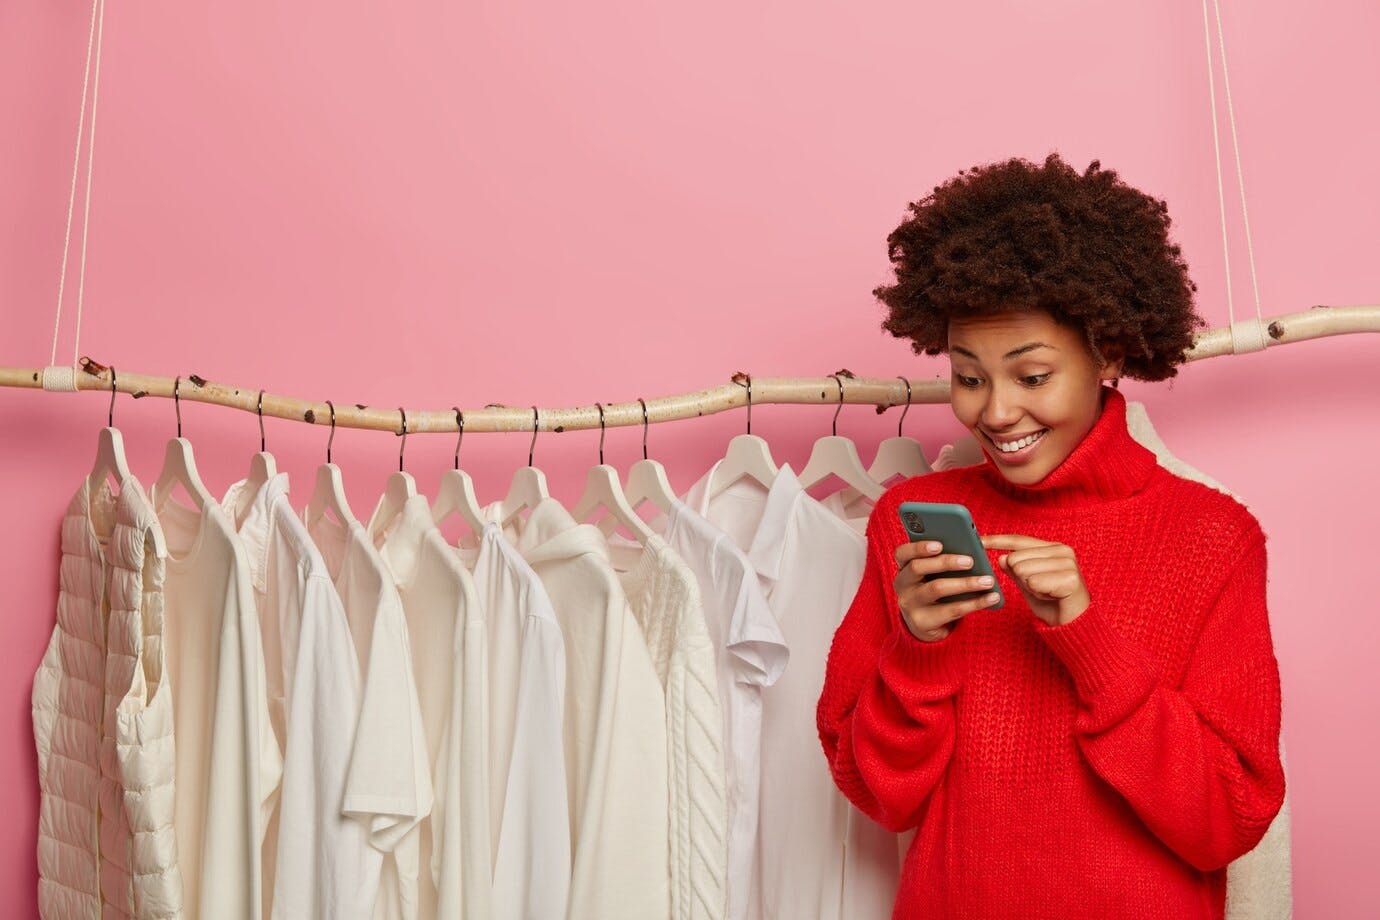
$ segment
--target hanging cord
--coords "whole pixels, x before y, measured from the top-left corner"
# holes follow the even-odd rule
[[[91,180],[94,169],[95,127],[97,114],[101,53],[103,40],[104,0],[93,0],[78,126],[61,265],[53,338],[49,365],[44,374],[44,389],[77,391],[75,376],[83,310],[85,273],[90,212]],[[65,284],[82,140],[86,119],[86,103],[88,86],[91,90],[91,123],[88,138],[87,172],[84,195],[82,239],[78,286],[76,325],[74,335],[73,359],[70,367],[57,368],[56,357]],[[91,80],[93,45],[95,58],[95,80]]]
[[[1246,201],[1237,130],[1231,96],[1228,65],[1221,21],[1219,0],[1213,0],[1223,72],[1223,78],[1235,157],[1250,271],[1257,315],[1255,320],[1243,320],[1239,323],[1235,320],[1232,278],[1230,267],[1228,235],[1218,127],[1218,114],[1213,70],[1211,32],[1208,13],[1207,0],[1202,0],[1205,41],[1207,52],[1209,95],[1212,112],[1212,127],[1226,278],[1226,293],[1233,354],[1240,354],[1263,350],[1267,344],[1263,314],[1260,301]]]

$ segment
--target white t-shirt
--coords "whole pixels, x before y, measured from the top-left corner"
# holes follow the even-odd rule
[[[727,535],[679,499],[666,515],[648,522],[663,533],[668,544],[688,566],[699,584],[704,619],[715,654],[717,692],[722,716],[727,820],[726,891],[725,916],[730,920],[746,920],[756,866],[761,765],[762,689],[775,683],[787,665],[789,653],[756,574],[743,550]]]
[[[596,526],[577,523],[556,499],[550,497],[536,504],[514,542],[542,581],[553,604],[566,648],[566,679],[564,740],[573,858],[568,920],[646,920],[669,916],[666,729],[664,695],[655,668],[625,594],[609,562],[604,536]]]
[[[322,557],[288,501],[288,474],[279,472],[249,496],[247,479],[232,484],[221,502],[229,517],[243,504],[238,530],[248,556],[266,662],[270,717],[283,750],[284,763],[281,790],[263,849],[265,887],[271,906],[264,915],[279,918],[335,917],[368,920],[373,910],[360,899],[363,879],[377,876],[381,854],[369,846],[363,825],[340,814],[340,804],[360,706],[360,671],[341,602]]]
[[[808,917],[814,920],[885,920],[890,917],[899,880],[896,837],[857,811],[835,787],[819,743],[815,718],[829,647],[860,582],[865,553],[865,537],[805,493],[789,465],[783,465],[768,490],[744,476],[711,500],[707,488],[718,462],[686,493],[685,502],[732,538],[747,553],[790,650],[790,663],[777,682],[763,691],[762,754],[758,892],[749,915],[766,919]]]
[[[536,573],[506,538],[496,521],[497,505],[485,510],[490,516],[475,547],[457,548],[457,553],[471,566],[485,619],[489,663],[487,692],[489,831],[493,857],[492,920],[565,920],[571,873],[571,837],[563,733],[566,676],[564,640],[547,592]],[[460,782],[452,770],[446,781]]]
[[[414,674],[406,620],[398,591],[386,566],[363,525],[355,519],[345,526],[323,515],[305,524],[325,560],[344,608],[362,672],[361,708],[342,801],[342,811],[367,827],[370,844],[385,854],[381,873],[363,880],[361,902],[375,905],[375,917],[417,917],[420,870],[419,835],[412,832],[432,808],[433,796],[425,734]]]
[[[202,920],[260,918],[263,904],[261,850],[272,798],[281,777],[282,761],[269,716],[264,658],[247,554],[221,506],[210,502],[198,513],[164,494],[155,510],[168,545],[164,633],[167,667],[173,698],[176,767],[174,820],[187,914]]]
[[[715,650],[708,632],[698,583],[693,572],[660,535],[652,533],[645,546],[612,535],[609,540],[610,556],[638,621],[666,695],[667,752],[669,768],[669,860],[672,920],[722,920],[725,913],[726,840],[727,828],[722,716],[717,689]]]
[[[420,836],[419,908],[421,917],[445,916],[489,917],[490,868],[483,686],[485,677],[484,619],[471,574],[456,557],[432,519],[428,499],[414,494],[390,520],[382,517],[382,502],[366,526],[394,580],[405,612],[429,765],[434,777],[434,810],[411,832]],[[452,728],[458,735],[453,761],[447,743]],[[453,768],[455,784],[445,782]]]

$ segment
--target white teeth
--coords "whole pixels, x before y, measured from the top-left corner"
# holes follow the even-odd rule
[[[1015,452],[1033,443],[1042,437],[1047,431],[1047,429],[1015,442],[1003,443],[993,441],[1001,452]]]

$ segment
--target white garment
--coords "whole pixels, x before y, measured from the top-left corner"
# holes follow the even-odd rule
[[[323,559],[288,500],[289,476],[282,471],[247,496],[248,480],[232,483],[222,501],[247,551],[264,652],[270,716],[284,756],[281,790],[263,849],[265,886],[272,918],[368,920],[373,909],[362,901],[364,879],[377,876],[382,855],[369,846],[363,825],[342,815],[340,805],[360,707],[360,672],[342,604]],[[237,509],[243,503],[242,518],[235,523]]]
[[[1293,912],[1289,798],[1287,780],[1283,804],[1265,834],[1253,849],[1230,863],[1227,868],[1226,920],[1288,920]],[[1126,417],[1128,430],[1137,441],[1155,453],[1159,463],[1175,475],[1205,484],[1237,500],[1242,500],[1217,481],[1185,463],[1170,452],[1151,425],[1144,404],[1127,400]],[[1285,754],[1282,734],[1279,754],[1283,768]]]
[[[610,565],[604,535],[595,525],[577,523],[556,499],[548,498],[534,506],[514,543],[540,577],[553,604],[566,647],[566,678],[564,736],[573,861],[567,920],[655,920],[669,916],[666,729],[664,695],[651,658],[623,590]]]
[[[491,878],[484,686],[485,681],[484,618],[472,577],[434,524],[426,496],[414,494],[391,519],[381,518],[381,503],[366,527],[392,577],[404,609],[429,764],[434,778],[434,809],[410,833],[419,835],[421,875],[418,892],[420,917],[488,918]],[[456,783],[445,782],[453,761]],[[457,744],[451,750],[451,731]]]
[[[645,546],[614,536],[610,538],[610,556],[641,629],[666,695],[667,752],[669,768],[669,861],[672,920],[723,920],[726,907],[727,815],[725,799],[725,757],[723,747],[723,718],[717,690],[716,661],[696,575],[660,535],[652,533]]]
[[[172,689],[176,743],[175,823],[187,916],[203,920],[259,918],[263,905],[261,851],[271,800],[281,777],[282,761],[268,711],[265,665],[247,553],[222,507],[210,501],[199,513],[164,495],[156,511],[168,544],[165,616],[168,674]]]
[[[414,675],[406,620],[399,595],[386,566],[362,524],[353,519],[345,526],[323,515],[307,523],[308,532],[325,559],[345,611],[363,678],[361,708],[342,801],[342,812],[365,825],[371,846],[385,854],[381,871],[361,880],[361,903],[374,905],[374,917],[416,917],[420,871],[419,834],[411,833],[432,809],[433,797],[425,734]]]
[[[721,461],[687,492],[686,503],[745,548],[790,650],[790,663],[776,683],[763,691],[761,792],[758,889],[751,916],[776,920],[801,917],[822,920],[883,920],[890,917],[899,878],[896,837],[863,815],[837,791],[819,747],[813,712],[821,691],[829,646],[861,580],[866,538],[805,493],[790,466],[783,465],[768,490],[744,476],[710,500],[707,487]]]
[[[492,920],[563,920],[567,908],[571,869],[570,820],[562,735],[566,678],[564,641],[551,602],[538,576],[503,534],[498,522],[486,522],[476,547],[456,550],[472,569],[480,606],[484,610],[488,652],[487,723],[489,836],[493,863]],[[468,780],[454,767],[446,772],[445,781],[452,788]],[[496,518],[498,507],[485,509]]]
[[[153,532],[159,527],[139,482],[128,476],[114,497],[105,478],[94,492],[85,477],[62,518],[60,578],[56,625],[32,686],[32,708],[40,786],[38,907],[42,918],[94,920],[105,917],[181,917],[181,885],[173,820],[174,741],[171,691],[164,677],[163,610],[164,559],[157,551]]]
[[[774,684],[788,664],[789,651],[747,555],[731,538],[682,501],[676,500],[664,520],[660,516],[650,524],[663,532],[670,547],[686,562],[699,583],[705,620],[716,655],[717,694],[721,704],[725,761],[727,821],[726,917],[730,920],[746,920],[755,882],[761,771],[761,721],[763,688]]]

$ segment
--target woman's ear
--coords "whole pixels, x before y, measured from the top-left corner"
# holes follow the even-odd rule
[[[1122,375],[1124,360],[1124,354],[1122,348],[1118,345],[1113,344],[1103,346],[1102,351],[1104,363],[1099,372],[1099,379],[1117,381]]]

